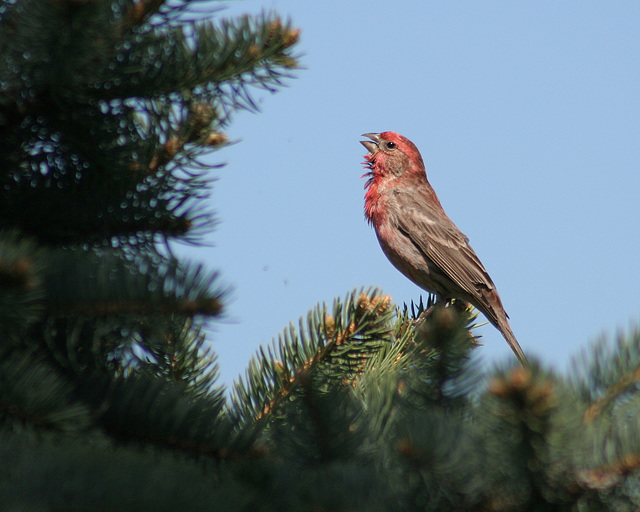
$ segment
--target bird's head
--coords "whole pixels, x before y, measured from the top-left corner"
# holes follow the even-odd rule
[[[370,170],[369,174],[374,177],[399,177],[407,173],[425,174],[425,167],[421,156],[416,146],[404,136],[390,131],[379,133],[367,133],[362,136],[371,139],[360,143],[370,152],[366,155],[365,166]]]

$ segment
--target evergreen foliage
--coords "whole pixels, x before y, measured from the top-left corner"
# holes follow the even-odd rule
[[[229,20],[205,17],[194,1],[178,0],[5,0],[0,6],[0,461],[0,509],[45,511],[240,510],[274,511],[637,510],[640,506],[640,424],[639,405],[640,329],[620,335],[613,346],[603,340],[577,361],[570,377],[558,376],[536,364],[485,370],[469,356],[479,343],[474,336],[475,314],[460,303],[445,305],[430,297],[425,305],[398,308],[377,289],[355,290],[329,307],[321,304],[255,355],[229,395],[219,383],[215,355],[203,336],[205,322],[221,314],[225,292],[214,272],[172,256],[170,241],[195,241],[214,221],[205,204],[211,182],[204,156],[225,147],[224,129],[237,109],[255,109],[252,95],[257,87],[275,91],[298,65],[293,51],[299,32],[273,14]]]

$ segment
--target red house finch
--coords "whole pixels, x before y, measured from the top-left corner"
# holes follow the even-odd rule
[[[414,144],[406,138],[393,132],[363,134],[371,140],[361,142],[369,152],[365,162],[368,180],[365,186],[365,217],[373,226],[382,249],[387,257],[395,267],[418,286],[444,299],[456,298],[472,303],[500,331],[521,363],[526,365],[526,358],[509,325],[507,316],[493,282],[482,264],[468,243],[468,239],[446,215],[434,191],[428,182],[422,157]]]

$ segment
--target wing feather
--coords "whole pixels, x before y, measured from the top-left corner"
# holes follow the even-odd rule
[[[426,198],[396,190],[395,194],[399,213],[394,220],[401,231],[405,234],[427,259],[431,261],[455,286],[463,291],[473,303],[478,302],[477,306],[494,317],[495,315],[490,304],[486,299],[484,291],[493,291],[495,286],[485,268],[469,244],[468,239],[446,215],[442,216],[442,212],[434,210],[425,209],[423,202]],[[434,215],[430,216],[431,210]]]

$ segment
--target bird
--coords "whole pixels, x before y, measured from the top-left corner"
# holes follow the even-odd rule
[[[470,303],[477,309],[499,330],[522,365],[528,365],[527,359],[512,330],[497,290],[487,271],[469,244],[469,240],[447,216],[435,192],[428,181],[425,166],[421,155],[415,144],[405,137],[391,130],[380,133],[368,133],[361,135],[369,139],[361,142],[368,152],[364,162],[366,173],[364,213],[367,220],[373,227],[382,250],[391,263],[410,280],[423,289],[445,300],[457,299]]]

